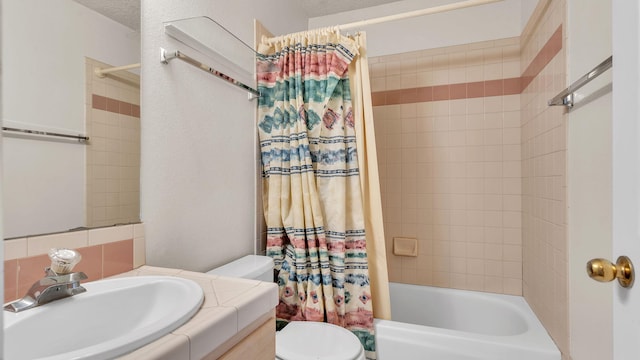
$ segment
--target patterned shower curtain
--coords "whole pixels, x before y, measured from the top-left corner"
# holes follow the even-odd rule
[[[280,300],[275,313],[280,322],[301,320],[312,321],[325,321],[347,328],[359,337],[370,359],[375,357],[372,304],[368,267],[362,199],[348,71],[349,65],[359,51],[356,43],[351,39],[329,31],[321,31],[286,38],[267,48],[262,46],[263,57],[258,60],[258,87],[261,93],[259,101],[258,122],[263,170],[263,198],[267,232],[267,254],[275,260]]]

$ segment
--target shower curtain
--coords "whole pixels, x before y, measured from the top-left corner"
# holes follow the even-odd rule
[[[358,98],[353,102],[350,74],[361,74],[356,66],[364,39],[344,37],[331,29],[301,33],[280,38],[269,46],[265,40],[259,49],[258,70],[258,88],[261,93],[258,111],[258,124],[263,172],[263,201],[267,232],[267,254],[275,260],[280,300],[275,312],[279,323],[301,320],[324,321],[345,327],[357,335],[364,347],[368,358],[376,358],[373,325],[373,303],[379,300],[371,295],[370,264],[384,274],[386,288],[386,261],[380,262],[380,256],[368,257],[368,248],[378,248],[384,258],[384,239],[381,233],[370,236],[366,233],[372,222],[382,223],[380,206],[377,219],[365,219],[373,213],[364,210],[363,204],[375,204],[364,184],[370,184],[366,180],[361,183],[360,152],[367,153],[366,159],[375,161],[375,150],[359,148],[357,136],[364,136],[362,122],[367,110],[354,108],[354,104],[362,107],[362,89],[356,91]],[[381,305],[388,307],[388,294],[381,296]],[[371,246],[371,239],[382,243]],[[375,187],[377,183],[377,167],[371,175],[376,175]]]

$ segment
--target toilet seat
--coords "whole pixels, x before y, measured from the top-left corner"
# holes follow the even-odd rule
[[[276,359],[281,360],[365,360],[364,350],[357,336],[348,330],[332,324],[316,322],[292,321],[280,331],[276,334]]]

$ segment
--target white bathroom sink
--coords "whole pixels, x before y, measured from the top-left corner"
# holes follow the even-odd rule
[[[190,319],[199,309],[203,300],[203,292],[200,286],[191,280],[167,276],[141,276],[101,280],[83,284],[87,292],[17,313],[4,311],[4,322],[5,358],[12,360],[27,359],[32,360],[111,359],[129,352],[153,341],[171,332]]]

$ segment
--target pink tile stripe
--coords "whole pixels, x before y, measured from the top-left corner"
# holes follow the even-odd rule
[[[384,91],[372,93],[373,106],[405,104],[410,103],[473,98],[520,94],[522,90],[520,77],[514,78],[486,81],[443,85]]]
[[[562,40],[562,25],[560,25],[556,31],[552,35],[523,73],[521,77],[522,79],[522,89],[524,90],[544,68],[558,53],[562,48],[563,45]]]
[[[93,281],[132,270],[133,266],[133,239],[77,248],[83,258],[73,271],[84,271],[89,278],[87,281]],[[44,268],[51,264],[47,254],[33,256],[4,261],[4,301],[8,302],[23,296],[32,284],[44,276]]]
[[[92,108],[102,110],[125,115],[136,117],[140,118],[140,106],[135,104],[130,103],[103,96],[92,94]]]
[[[483,81],[432,86],[373,92],[372,97],[373,106],[393,105],[446,100],[451,100],[520,94],[558,53],[562,48],[562,25],[560,25],[520,77]]]

